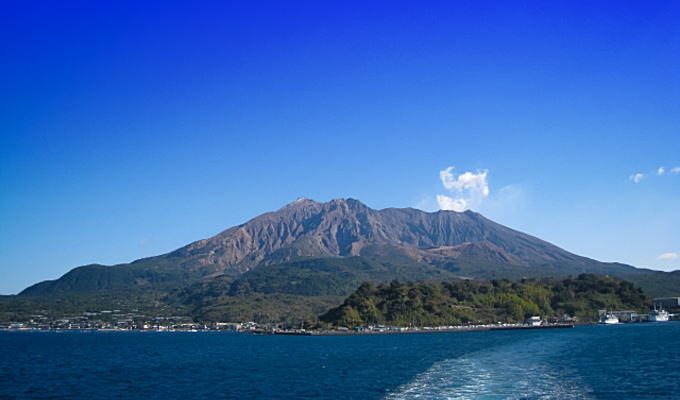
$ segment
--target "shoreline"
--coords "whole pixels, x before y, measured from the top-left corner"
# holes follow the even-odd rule
[[[0,332],[77,332],[86,333],[99,332],[108,333],[113,332],[140,333],[239,333],[257,335],[306,336],[350,336],[396,334],[413,334],[436,333],[489,331],[520,330],[537,330],[573,328],[577,326],[602,325],[596,322],[588,322],[584,323],[565,323],[545,324],[536,326],[523,324],[503,324],[459,326],[425,327],[420,328],[390,327],[354,330],[323,329],[319,330],[287,329],[274,328],[268,329],[242,329],[238,330],[228,329],[95,329],[51,329],[29,328],[0,328]],[[615,325],[645,325],[649,322],[626,322]]]
[[[269,330],[254,330],[247,333],[258,335],[277,335],[300,336],[349,336],[372,335],[397,334],[412,334],[435,333],[465,332],[486,331],[519,330],[558,329],[570,328],[574,328],[576,324],[556,324],[542,325],[536,326],[519,324],[517,325],[491,325],[471,326],[420,328],[405,328],[373,330]]]
[[[393,334],[409,334],[451,332],[487,331],[500,330],[531,330],[542,329],[573,328],[576,324],[554,324],[535,326],[520,324],[515,325],[507,324],[497,325],[453,326],[443,327],[430,327],[416,328],[392,327],[358,330],[340,330],[326,329],[320,330],[286,329],[275,328],[271,329],[233,330],[199,329],[86,329],[50,329],[28,328],[0,328],[0,332],[80,332],[84,333],[99,332],[107,333],[114,332],[157,333],[198,333],[217,332],[240,333],[259,335],[285,335],[308,336],[337,336],[360,335]]]

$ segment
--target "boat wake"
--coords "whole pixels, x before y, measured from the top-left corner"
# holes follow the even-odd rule
[[[414,379],[386,397],[391,400],[406,399],[590,399],[589,390],[579,380],[577,375],[561,366],[551,364],[551,355],[564,350],[564,343],[557,343],[553,340],[536,337],[529,341],[516,342],[511,345],[504,345],[469,354],[460,358],[445,360],[435,364],[428,370],[418,375]]]

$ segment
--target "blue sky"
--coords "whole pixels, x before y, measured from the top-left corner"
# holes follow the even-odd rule
[[[56,278],[75,266],[90,263],[115,264],[162,253],[208,236],[303,196],[322,201],[340,197],[358,198],[373,208],[414,206],[431,211],[447,204],[464,204],[497,221],[542,238],[581,255],[667,271],[680,268],[680,174],[671,170],[680,165],[680,3],[674,2],[433,2],[424,6],[411,2],[367,5],[363,2],[271,4],[250,2],[199,6],[179,2],[161,7],[152,3],[49,2],[27,6],[20,1],[8,2],[0,18],[2,60],[0,72],[0,293],[14,293],[37,281]]]

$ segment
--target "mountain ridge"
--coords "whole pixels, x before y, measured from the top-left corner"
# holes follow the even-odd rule
[[[225,276],[235,280],[247,273],[269,266],[280,266],[299,275],[300,265],[309,268],[309,264],[295,265],[292,270],[285,266],[300,260],[310,259],[331,260],[335,258],[363,257],[375,271],[368,273],[346,270],[351,261],[339,269],[354,277],[387,279],[392,272],[395,278],[408,277],[412,279],[513,278],[577,274],[585,272],[629,276],[654,272],[618,263],[604,263],[574,254],[543,240],[494,222],[473,211],[447,211],[427,212],[411,208],[385,208],[377,211],[354,199],[334,199],[324,203],[305,198],[300,198],[274,211],[267,212],[208,238],[195,241],[168,253],[110,267],[95,264],[74,268],[56,280],[40,282],[25,289],[19,296],[103,290],[124,290],[132,288],[170,288]]]

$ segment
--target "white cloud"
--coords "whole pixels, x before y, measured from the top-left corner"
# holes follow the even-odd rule
[[[680,173],[680,167],[674,167],[670,169],[670,172],[673,173]]]
[[[440,194],[436,196],[437,202],[440,210],[450,210],[454,211],[461,212],[467,209],[469,203],[466,199],[462,198],[454,198],[444,195]]]
[[[657,170],[656,174],[660,176],[663,175],[665,172],[665,168],[663,167],[659,167]]]
[[[477,191],[485,197],[489,195],[489,188],[487,178],[488,171],[486,170],[480,172],[474,173],[468,171],[455,177],[452,173],[454,167],[450,166],[447,169],[440,171],[440,178],[444,187],[449,190],[464,191],[464,190]]]
[[[488,174],[488,170],[478,171],[475,173],[468,171],[456,176],[453,172],[454,167],[450,166],[444,170],[440,171],[440,179],[444,188],[451,192],[452,196],[441,194],[437,195],[437,204],[441,210],[463,211],[470,208],[479,206],[482,200],[489,196],[490,191],[487,179]]]
[[[667,252],[669,253],[664,253],[658,256],[658,259],[661,260],[669,260],[676,259],[680,258],[680,254],[675,252]]]
[[[629,179],[632,181],[637,184],[638,183],[646,176],[642,173],[636,173],[631,175],[630,174]]]

